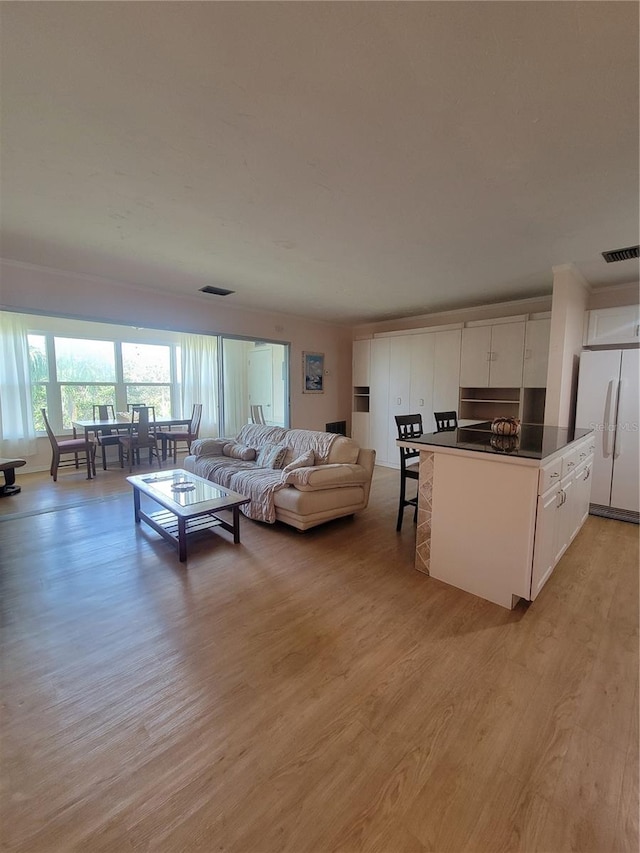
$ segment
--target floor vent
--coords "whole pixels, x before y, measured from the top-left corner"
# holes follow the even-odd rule
[[[606,262],[610,263],[633,259],[637,259],[639,255],[640,246],[635,246],[603,252],[602,255]]]
[[[638,524],[640,523],[640,517],[639,513],[629,510],[618,509],[607,506],[599,505],[591,503],[588,511],[591,515]]]
[[[331,433],[347,436],[346,427],[346,420],[341,420],[343,421],[330,422],[326,424],[325,431]]]

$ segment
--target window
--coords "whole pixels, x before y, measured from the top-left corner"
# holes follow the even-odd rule
[[[154,406],[157,418],[171,418],[171,356],[170,347],[166,346],[137,343],[122,343],[123,378],[126,390],[127,407],[136,404]]]
[[[28,335],[33,416],[36,430],[45,431],[40,409],[46,408],[54,431],[71,430],[75,421],[92,419],[94,405],[112,405],[116,411],[126,411],[130,404],[154,405],[157,418],[179,417],[179,388],[175,366],[179,361],[177,344],[152,344],[63,336],[33,332]]]
[[[71,429],[74,420],[90,419],[93,415],[93,406],[100,404],[116,405],[116,388],[115,347],[114,342],[55,337],[54,342],[56,377],[59,385],[62,410],[62,425],[64,429]]]

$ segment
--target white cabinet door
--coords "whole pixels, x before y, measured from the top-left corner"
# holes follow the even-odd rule
[[[383,464],[388,462],[389,385],[389,337],[371,340],[370,404],[370,413],[369,430],[370,446],[376,450],[376,461]]]
[[[433,418],[433,382],[434,374],[435,334],[429,333],[410,336],[410,393],[409,414],[419,413],[422,417],[424,432],[430,432]]]
[[[491,327],[491,347],[489,383],[490,387],[511,387],[520,388],[522,384],[525,328],[525,322],[497,324]]]
[[[640,451],[638,428],[640,417],[639,407],[640,381],[640,350],[636,349],[622,350],[622,363],[618,391],[618,405],[613,464],[613,477],[611,491],[611,507],[640,512]]]
[[[434,334],[435,343],[433,379],[433,400],[431,416],[424,422],[425,431],[434,432],[436,428],[433,412],[438,411],[458,411],[459,401],[459,388],[462,383],[460,379],[462,329],[438,332]]]
[[[594,345],[636,343],[640,342],[640,306],[635,305],[612,308],[591,310],[589,314],[586,345]]]
[[[574,538],[586,520],[589,510],[591,487],[592,461],[591,459],[577,468],[574,478],[574,488],[571,494],[572,500],[572,507],[573,519],[572,524],[573,530],[570,538]]]
[[[566,550],[571,540],[573,532],[573,519],[572,504],[573,506],[574,472],[562,479],[560,486],[560,500],[559,505],[556,511],[554,551],[555,551],[554,563],[558,562]]]
[[[462,340],[460,378],[460,387],[476,387],[480,388],[489,386],[489,374],[491,347],[491,326],[466,327],[462,331]]]
[[[583,351],[580,357],[576,417],[576,426],[580,428],[594,428],[595,450],[592,491],[592,502],[604,506],[610,506],[611,487],[615,438],[615,403],[621,364],[621,350]]]
[[[550,336],[550,319],[539,319],[526,322],[524,359],[523,382],[523,387],[532,388],[545,388],[547,383],[547,374]]]
[[[361,448],[370,448],[370,414],[362,412],[352,412],[351,436]]]
[[[390,347],[389,352],[389,409],[387,461],[400,466],[399,456],[400,452],[396,444],[397,436],[397,427],[394,416],[410,414],[410,372],[411,350],[411,336],[399,336],[389,338]]]
[[[556,560],[556,521],[561,499],[561,493],[559,488],[553,488],[538,498],[534,546],[533,564],[530,600],[534,600],[552,573]]]
[[[371,340],[357,340],[353,342],[352,369],[352,386],[365,387],[370,386],[370,360]]]

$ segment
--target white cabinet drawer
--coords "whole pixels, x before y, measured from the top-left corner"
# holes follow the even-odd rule
[[[538,494],[542,495],[550,488],[555,485],[559,485],[562,475],[563,461],[563,457],[559,457],[553,461],[548,463],[540,469],[539,478]]]
[[[594,455],[595,449],[595,443],[592,437],[586,441],[580,444],[576,452],[577,454],[576,467],[583,464]]]
[[[574,473],[579,463],[579,448],[576,448],[562,455],[562,476],[563,478],[569,474]]]

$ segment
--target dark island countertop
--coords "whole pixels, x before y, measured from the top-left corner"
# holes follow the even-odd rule
[[[455,449],[536,460],[542,460],[561,450],[569,444],[589,435],[593,430],[577,428],[573,429],[522,423],[519,436],[502,436],[491,433],[491,422],[487,421],[465,426],[447,432],[427,433],[415,438],[408,439],[405,443],[412,445],[421,445],[451,449]]]

